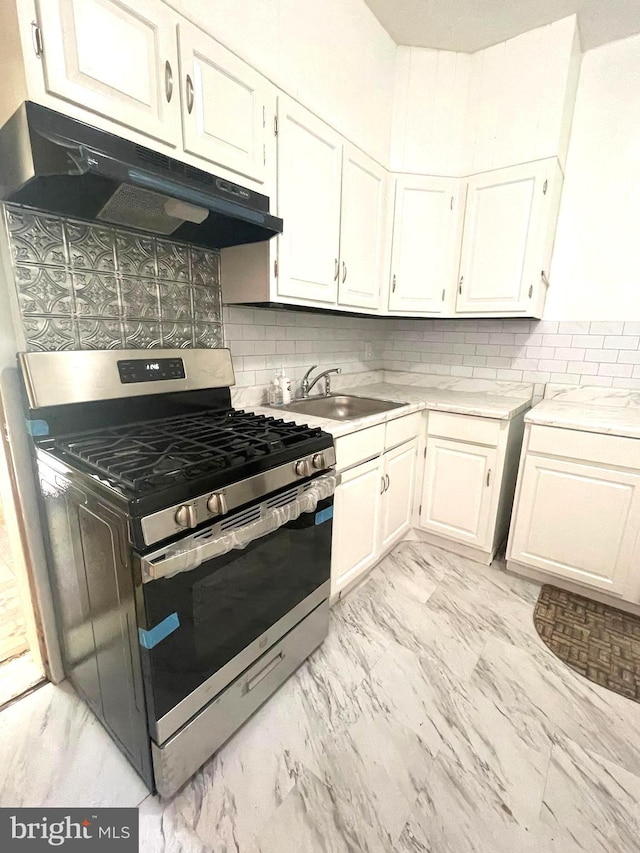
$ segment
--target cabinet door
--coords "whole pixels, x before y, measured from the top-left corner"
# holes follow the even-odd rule
[[[413,314],[441,312],[457,280],[460,228],[459,193],[460,183],[457,179],[410,176],[396,178],[389,310],[409,312]]]
[[[640,474],[618,469],[593,466],[585,463],[529,455],[525,460],[521,476],[520,494],[512,528],[509,550],[511,560],[614,594],[624,594],[627,576],[632,566],[637,565],[636,542],[640,528]]]
[[[385,490],[382,503],[381,536],[381,551],[387,549],[396,541],[410,528],[412,516],[417,448],[417,440],[412,440],[384,454],[384,468]]]
[[[275,97],[267,81],[253,69],[201,30],[186,22],[179,25],[179,45],[183,100],[183,137],[185,150],[210,162],[262,183],[266,183],[268,167],[275,171],[275,163],[267,163],[267,119],[271,134],[275,107]]]
[[[296,298],[307,303],[336,304],[338,288],[342,141],[338,134],[306,110],[287,98],[280,96],[278,100],[278,211],[284,222],[284,233],[278,238],[279,250],[278,295]]]
[[[468,182],[456,310],[460,312],[528,312],[535,287],[540,283],[542,261],[540,247],[542,235],[542,214],[548,189],[548,163],[543,161],[508,168],[473,176]]]
[[[480,548],[488,548],[491,543],[491,521],[490,514],[496,464],[496,449],[431,437],[427,440],[427,451],[420,524],[423,528],[436,534],[461,541]]]
[[[47,91],[157,139],[176,145],[180,143],[180,105],[176,35],[176,17],[166,5],[158,0],[47,0],[40,3],[40,20],[44,42],[43,61]]]
[[[332,595],[350,583],[363,571],[373,564],[377,558],[378,520],[381,494],[384,484],[381,459],[374,459],[348,471],[342,475],[342,482],[335,491],[332,547],[331,586]]]
[[[380,293],[383,275],[383,249],[386,202],[386,170],[353,146],[345,143],[343,156],[340,249],[341,261],[338,301],[341,306],[378,310],[380,306]]]

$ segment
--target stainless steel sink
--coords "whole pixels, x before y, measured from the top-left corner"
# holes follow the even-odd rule
[[[338,420],[348,420],[380,413],[401,407],[407,404],[357,396],[336,394],[323,397],[315,397],[297,400],[281,408],[285,410],[308,415]]]

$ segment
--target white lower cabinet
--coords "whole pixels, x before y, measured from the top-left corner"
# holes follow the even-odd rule
[[[412,440],[384,454],[383,487],[379,548],[380,552],[385,551],[408,531],[411,525],[417,449],[417,440]]]
[[[640,553],[640,470],[633,470],[632,455],[623,444],[617,459],[607,459],[607,450],[616,448],[616,436],[586,436],[584,444],[593,444],[593,452],[585,452],[586,459],[564,459],[566,452],[578,453],[585,449],[577,444],[584,433],[568,432],[575,439],[573,448],[558,446],[558,457],[526,451],[522,462],[508,552],[508,560],[558,578],[638,602],[638,593],[629,589],[632,569],[637,566]],[[553,451],[554,433],[565,445],[567,431],[551,429],[542,434],[548,450]],[[622,442],[635,442],[632,438]]]
[[[490,512],[495,481],[496,449],[438,438],[429,437],[427,444],[427,452],[421,516],[421,526],[426,530],[485,549],[490,547]]]
[[[333,596],[346,586],[363,571],[373,564],[377,557],[378,520],[380,511],[381,473],[382,460],[378,457],[360,465],[343,474],[341,483],[336,490],[334,500],[334,512],[331,574],[332,578],[331,591]]]
[[[418,524],[423,539],[489,565],[507,535],[523,433],[523,412],[508,420],[442,412],[430,412],[428,418],[424,476],[422,482]]]
[[[332,549],[331,594],[334,598],[349,587],[407,532],[411,525],[416,466],[417,437],[385,452],[342,473],[342,480],[335,493]],[[349,447],[360,434],[355,433],[346,437]],[[338,439],[338,461],[341,456],[340,443]]]

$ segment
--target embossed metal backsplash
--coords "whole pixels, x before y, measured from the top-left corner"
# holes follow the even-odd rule
[[[16,205],[4,205],[4,217],[9,239],[19,304],[29,351],[44,350],[176,347],[215,348],[223,345],[219,253],[129,230],[63,218]]]

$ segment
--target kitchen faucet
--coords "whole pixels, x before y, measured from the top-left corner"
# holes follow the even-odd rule
[[[300,388],[300,393],[302,398],[307,398],[310,392],[320,379],[325,378],[325,392],[324,396],[329,396],[331,388],[330,387],[330,373],[341,373],[341,368],[334,368],[326,370],[317,375],[310,383],[309,377],[313,370],[316,369],[317,365],[313,365],[305,374],[302,380]]]

